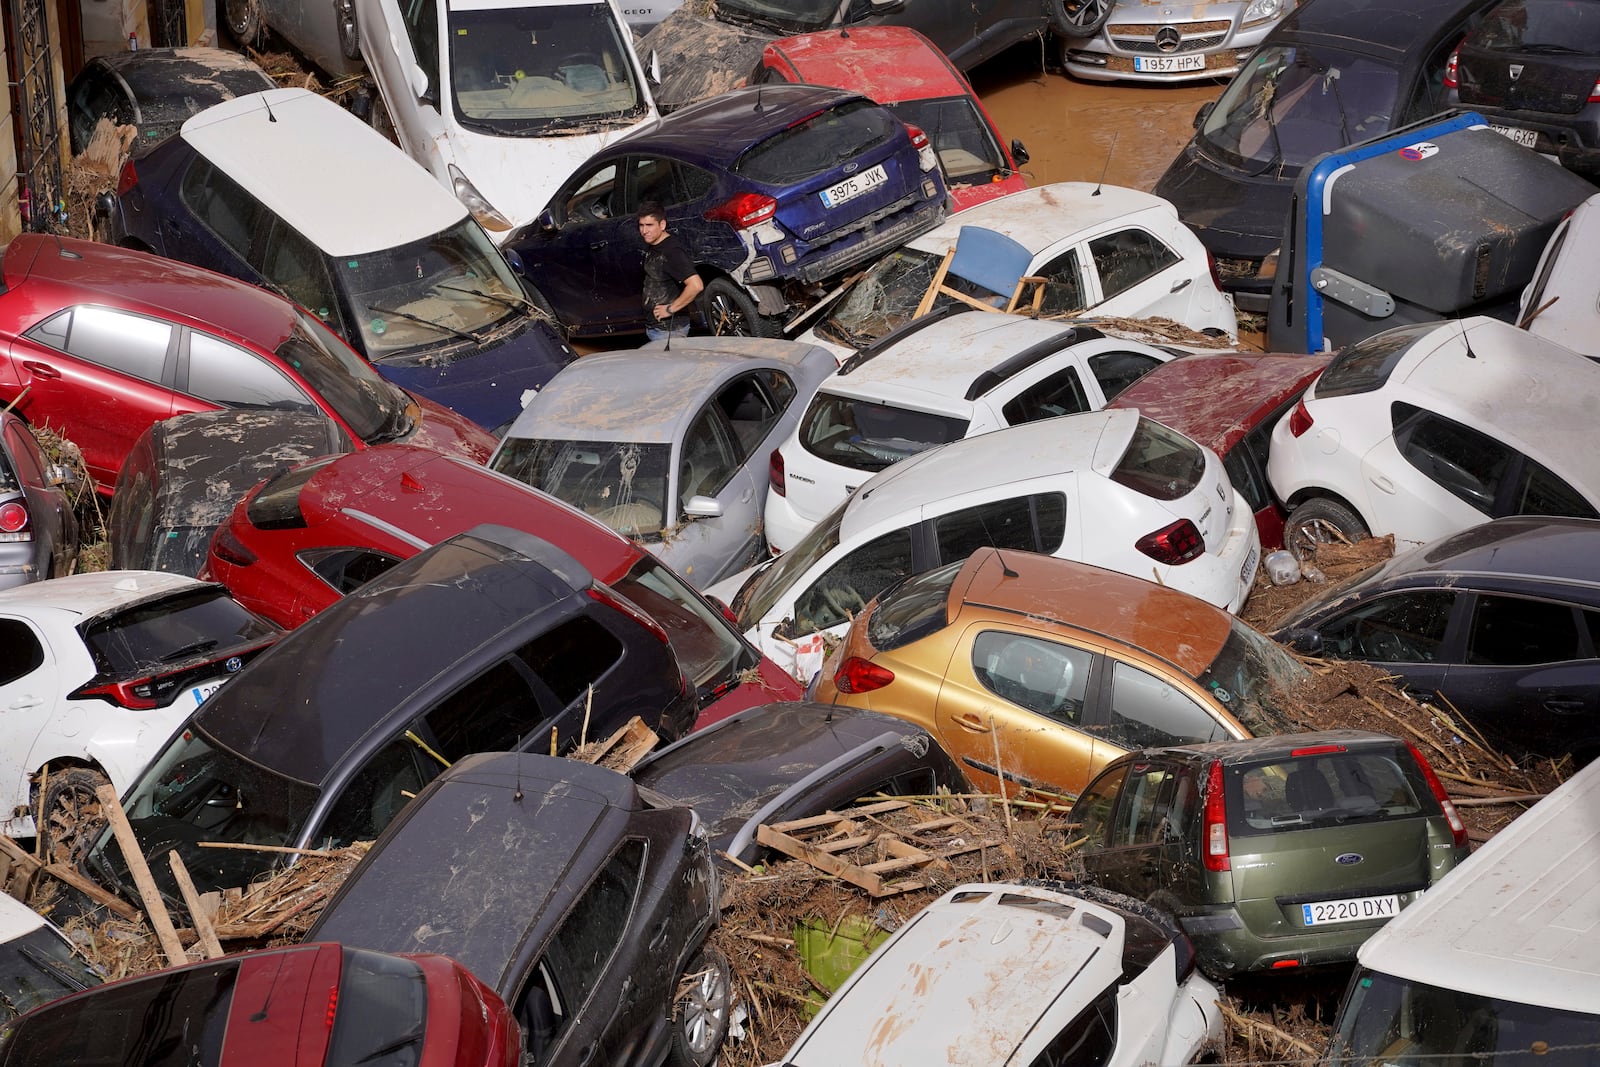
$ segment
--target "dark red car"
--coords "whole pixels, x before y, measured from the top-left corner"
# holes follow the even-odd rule
[[[937,47],[922,34],[906,26],[860,26],[843,33],[838,30],[809,33],[777,40],[767,45],[749,84],[784,82],[848,88],[863,94],[892,111],[902,122],[926,132],[940,162],[955,211],[1028,187],[1028,182],[1018,168],[1030,158],[1020,141],[1005,142],[965,77]]]
[[[357,448],[397,439],[482,461],[493,451],[494,438],[465,417],[392,386],[310,313],[263,289],[176,261],[104,244],[26,233],[9,243],[0,262],[0,339],[8,353],[0,356],[0,406],[11,404],[31,423],[51,425],[77,444],[101,494],[108,495],[135,440],[154,422],[178,414],[222,408],[264,408],[323,412],[338,423]]]
[[[177,1067],[195,1063],[213,1067],[401,1067],[516,1067],[520,1059],[520,1030],[501,998],[453,959],[432,954],[396,955],[322,942],[239,954],[137,976],[57,999],[16,1019],[0,1037],[0,1067],[57,1067],[64,1064],[96,1064],[108,1067]]]
[[[699,690],[702,726],[754,705],[801,697],[801,686],[749,644],[723,615],[649,552],[569,505],[487,468],[407,445],[382,445],[365,451],[312,461],[266,481],[247,496],[214,536],[204,573],[227,586],[239,601],[285,628],[293,628],[390,567],[430,546],[488,522],[533,532],[569,553],[592,574],[647,612],[665,629],[682,668]]]
[[[1281,548],[1285,513],[1272,494],[1265,472],[1272,426],[1288,411],[1331,359],[1329,355],[1288,355],[1239,353],[1193,355],[1162,364],[1132,384],[1106,406],[1110,408],[1131,408],[1188,436],[1219,454],[1232,483],[1254,510],[1263,551]]]

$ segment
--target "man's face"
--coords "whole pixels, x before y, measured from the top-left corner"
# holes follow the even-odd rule
[[[666,235],[666,226],[664,220],[651,216],[646,216],[639,219],[639,228],[642,238],[647,245],[654,245],[660,242]]]

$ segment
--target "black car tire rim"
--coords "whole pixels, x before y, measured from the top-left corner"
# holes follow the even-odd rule
[[[45,790],[41,807],[44,821],[35,828],[43,843],[42,853],[49,863],[61,863],[74,868],[108,822],[102,812],[96,789],[108,783],[106,776],[89,768],[71,767],[44,773]]]
[[[354,0],[334,0],[338,34],[342,53],[348,59],[361,59],[359,44],[360,37]]]

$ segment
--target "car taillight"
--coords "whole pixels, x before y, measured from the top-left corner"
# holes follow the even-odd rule
[[[243,544],[229,526],[224,525],[214,534],[210,550],[212,555],[228,564],[241,567],[249,566],[258,560],[258,556]]]
[[[1220,761],[1213,761],[1209,769],[1204,811],[1204,864],[1207,871],[1221,872],[1230,870],[1229,846],[1226,823],[1226,813],[1224,797],[1223,769]]]
[[[910,136],[912,146],[918,151],[920,168],[924,171],[930,171],[936,167],[938,161],[927,136],[923,130],[916,126],[907,124],[907,129]]]
[[[18,542],[32,540],[32,534],[28,531],[29,515],[26,505],[19,501],[11,501],[0,506],[0,541],[9,542]]]
[[[786,496],[785,464],[781,451],[774,449],[771,453],[769,459],[769,481],[771,491],[780,496]]]
[[[734,628],[741,631],[744,629],[732,608],[725,602],[718,597],[708,596],[707,599]]]
[[[589,587],[588,594],[592,599],[624,614],[633,619],[648,630],[663,644],[670,644],[667,632],[657,621],[629,600],[603,584],[595,583]]]
[[[1342,753],[1347,751],[1346,746],[1335,744],[1321,745],[1292,749],[1290,753],[1291,758],[1298,758],[1333,753]]]
[[[1588,99],[1588,103],[1595,103],[1600,102],[1600,80],[1598,80],[1591,90]]]
[[[119,173],[116,189],[116,195],[120,197],[125,195],[137,184],[138,178],[134,162],[130,159],[124,164]]]
[[[1436,800],[1438,801],[1452,832],[1453,842],[1456,847],[1466,847],[1468,843],[1467,831],[1458,811],[1428,761],[1413,743],[1407,742],[1406,746],[1416,762]]]
[[[1191,520],[1185,518],[1144,536],[1135,542],[1135,548],[1142,553],[1162,563],[1175,565],[1184,563],[1196,558],[1204,552],[1204,542],[1197,528]]]
[[[834,683],[839,692],[853,694],[869,692],[882,688],[894,681],[894,675],[892,671],[859,657],[847,657],[835,674]]]
[[[1220,293],[1224,289],[1217,262],[1215,256],[1207,249],[1207,260],[1208,270],[1213,284]]]
[[[738,229],[747,229],[769,219],[776,213],[777,201],[770,196],[751,192],[745,192],[703,213],[706,220],[726,222]]]
[[[1304,435],[1313,425],[1313,419],[1305,405],[1302,399],[1291,412],[1288,421],[1288,429],[1293,437],[1298,438]]]
[[[1446,89],[1457,89],[1459,84],[1458,80],[1459,66],[1459,45],[1450,53],[1443,76],[1443,84]]]
[[[163,689],[171,689],[161,685],[162,679],[152,677],[83,687],[68,695],[72,698],[97,698],[131,710],[151,710],[162,706]]]

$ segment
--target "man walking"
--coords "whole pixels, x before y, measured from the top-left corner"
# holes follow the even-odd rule
[[[658,201],[643,201],[637,213],[640,234],[645,243],[643,296],[647,322],[646,335],[651,341],[673,336],[687,336],[689,328],[687,311],[704,287],[689,254],[668,231],[664,208]]]

